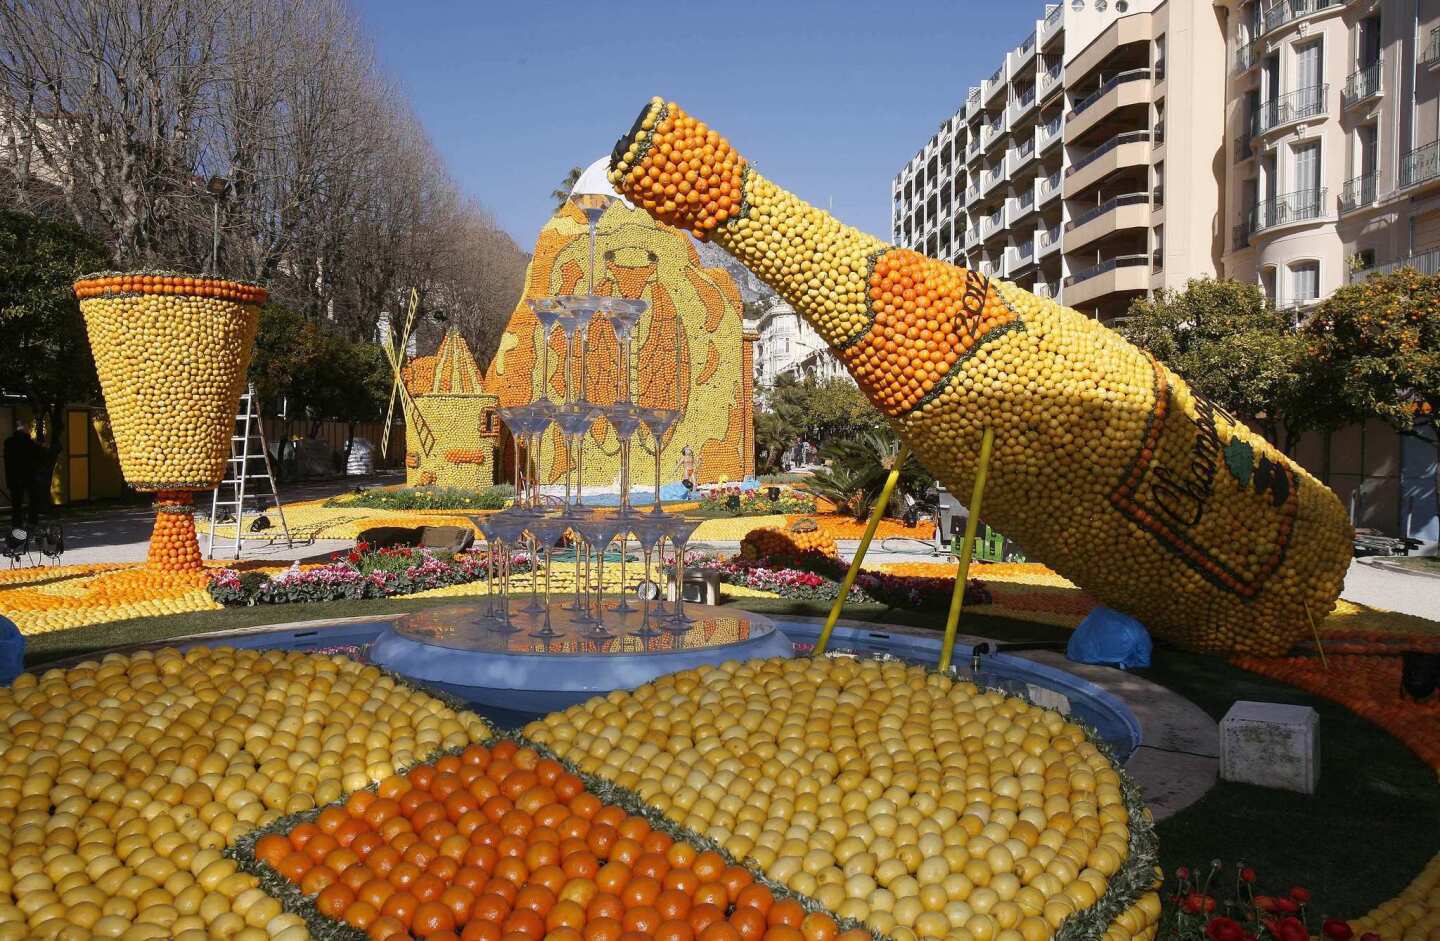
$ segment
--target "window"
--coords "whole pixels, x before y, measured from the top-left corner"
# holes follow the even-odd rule
[[[1318,94],[1318,87],[1324,82],[1322,77],[1321,44],[1318,40],[1296,49],[1295,60],[1295,81],[1294,86],[1297,91],[1314,90],[1311,95]],[[1300,107],[1308,103],[1308,97],[1302,94],[1307,101],[1297,102]]]
[[[1363,18],[1357,25],[1357,68],[1364,69],[1370,67],[1379,61],[1381,56],[1381,20],[1379,14]]]
[[[1273,303],[1276,299],[1276,269],[1273,267],[1265,267],[1261,273],[1261,288],[1266,297]]]
[[[1157,80],[1164,78],[1165,72],[1166,36],[1163,34],[1156,38],[1154,46],[1154,76]]]
[[[1377,129],[1375,125],[1362,125],[1357,128],[1357,175],[1367,177],[1376,173],[1378,156],[1378,140]]]
[[[1319,262],[1310,260],[1291,264],[1291,300],[1297,302],[1313,301],[1319,298]]]
[[[1292,159],[1291,190],[1298,192],[1317,192],[1320,187],[1320,143],[1316,141],[1292,147]]]

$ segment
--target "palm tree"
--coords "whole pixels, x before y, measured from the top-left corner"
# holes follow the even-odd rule
[[[853,437],[831,439],[822,450],[822,455],[830,460],[830,466],[815,472],[804,484],[810,491],[829,500],[858,519],[867,518],[899,453],[899,440],[887,426],[865,430]],[[907,494],[912,500],[923,501],[934,482],[933,478],[912,455],[901,469],[901,476],[885,514],[896,518],[905,512]]]
[[[556,210],[562,209],[583,172],[583,168],[574,165],[566,175],[560,187],[552,191],[550,195],[556,202]]]

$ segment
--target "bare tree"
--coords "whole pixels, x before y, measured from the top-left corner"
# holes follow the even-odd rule
[[[372,339],[381,311],[398,309],[411,285],[446,309],[480,351],[491,351],[519,291],[525,256],[484,211],[462,196],[409,107],[377,67],[372,49],[345,0],[0,0],[0,184],[12,201],[31,212],[67,217],[97,236],[119,265],[208,269],[212,248],[212,219],[218,220],[220,271],[269,283],[272,297],[357,339]]]

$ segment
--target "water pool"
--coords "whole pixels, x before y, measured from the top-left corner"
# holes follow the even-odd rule
[[[1090,727],[1123,763],[1141,742],[1141,727],[1126,703],[1101,687],[1067,671],[1009,654],[986,655],[980,673],[970,676],[971,647],[958,643],[953,658],[960,674],[982,685],[1025,697],[1041,705],[1058,710]],[[218,646],[340,653],[365,660],[369,646],[394,625],[391,619],[374,619],[271,630],[245,631],[177,639],[164,644],[186,649],[196,646]],[[939,660],[940,635],[891,632],[880,626],[869,628],[838,626],[832,634],[831,651],[864,655],[887,654],[912,663],[933,664]],[[798,656],[810,652],[819,636],[820,620],[778,616],[770,618],[789,640]],[[542,715],[543,711],[507,708],[471,699],[470,706],[500,728],[517,728]],[[465,688],[445,683],[428,684],[465,698]]]

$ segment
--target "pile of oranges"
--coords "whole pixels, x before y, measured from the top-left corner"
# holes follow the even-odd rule
[[[799,561],[806,553],[816,553],[829,557],[838,557],[838,550],[835,540],[822,529],[796,532],[793,526],[786,529],[764,528],[753,530],[742,539],[740,545],[740,558],[752,561],[782,565],[791,565]]]
[[[1103,603],[1134,615],[1156,634],[1190,650],[1281,656],[1334,608],[1351,556],[1351,526],[1338,497],[1238,419],[1194,393],[1181,378],[1095,319],[1009,284],[892,246],[843,224],[754,171],[718,134],[674,104],[656,98],[612,151],[610,180],[620,192],[660,219],[712,239],[784,297],[817,331],[917,457],[952,493],[971,494],[983,433],[993,431],[994,448],[985,503],[987,520]]]
[[[836,941],[871,941],[866,931],[841,932],[832,916],[807,912],[794,900],[778,899],[743,868],[652,828],[646,820],[600,800],[559,763],[508,740],[489,747],[474,744],[460,753],[381,781],[375,791],[359,791],[284,835],[270,834],[254,842],[254,855],[311,897],[320,914],[366,932],[371,939],[420,937],[429,941]]]
[[[265,290],[256,286],[169,273],[104,274],[80,279],[75,284],[125,481],[140,491],[209,490],[221,480],[230,454],[236,406],[251,356]]]
[[[148,551],[148,565],[153,569],[164,572],[199,572],[203,566],[196,533],[193,502],[189,492],[158,493],[155,501],[157,516]]]
[[[647,105],[631,133],[617,144],[612,157],[611,182],[622,180],[631,199],[665,223],[690,230],[697,239],[706,240],[716,228],[741,212],[746,161],[718,134],[686,114],[674,103],[666,105],[657,98]],[[640,137],[635,131],[654,132]]]
[[[237,301],[241,303],[263,305],[269,297],[266,289],[256,284],[166,271],[155,272],[103,273],[88,275],[74,283],[76,298],[83,299],[119,294],[138,293],[208,297]]]

